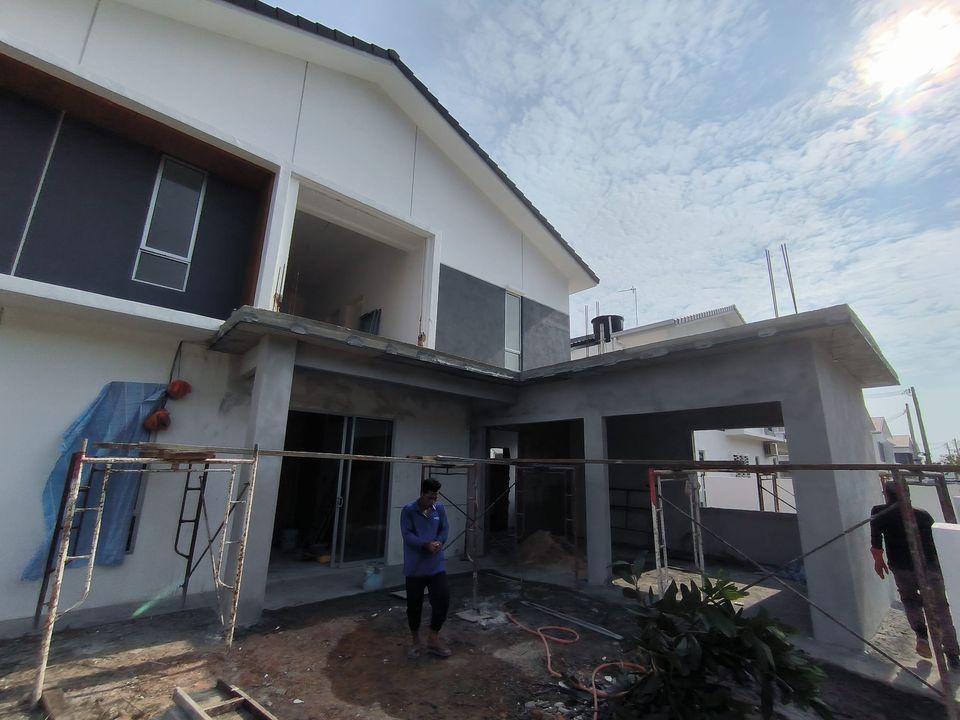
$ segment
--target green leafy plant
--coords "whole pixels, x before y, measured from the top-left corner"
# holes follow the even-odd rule
[[[814,710],[821,718],[832,718],[830,710],[817,696],[824,672],[786,638],[792,630],[762,610],[748,617],[733,604],[747,595],[732,583],[722,579],[702,585],[671,583],[661,599],[655,599],[652,589],[644,594],[632,563],[615,563],[614,570],[619,576],[615,583],[623,588],[624,594],[639,601],[631,611],[638,619],[638,630],[631,635],[632,650],[650,671],[640,678],[616,712],[616,717],[685,720],[703,719],[730,720],[750,717],[759,712],[764,719],[772,718],[776,702]]]

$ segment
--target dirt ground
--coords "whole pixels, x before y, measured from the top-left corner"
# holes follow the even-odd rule
[[[268,613],[258,627],[239,633],[233,650],[225,654],[212,612],[192,611],[56,634],[45,687],[62,687],[73,717],[94,720],[160,720],[170,711],[175,686],[194,693],[211,688],[219,677],[244,689],[282,720],[404,719],[521,720],[532,718],[592,718],[592,699],[547,674],[541,641],[510,622],[470,623],[452,616],[443,630],[454,653],[448,660],[425,655],[415,660],[406,659],[407,635],[403,601],[386,590]],[[634,622],[623,605],[549,585],[527,582],[521,585],[488,573],[480,577],[479,596],[485,610],[507,610],[528,626],[565,624],[521,603],[526,599],[616,631],[628,632]],[[840,718],[927,720],[945,716],[939,705],[830,667],[823,694]],[[36,720],[41,713],[28,713],[17,703],[28,693],[34,674],[36,637],[0,642],[0,718]],[[618,642],[582,628],[579,643],[552,647],[554,666],[564,674],[586,677],[599,662],[621,658]],[[454,612],[470,604],[470,576],[451,577]],[[616,672],[602,682],[609,688],[617,683]],[[611,717],[608,706],[600,717]]]

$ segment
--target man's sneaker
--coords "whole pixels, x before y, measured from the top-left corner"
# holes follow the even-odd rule
[[[960,668],[960,654],[954,653],[946,653],[946,657],[948,665],[951,670],[955,670]]]
[[[924,639],[918,639],[916,645],[916,651],[919,656],[923,658],[932,658],[932,652],[928,640]]]
[[[427,647],[427,651],[434,655],[444,658],[450,657],[452,653],[450,649],[441,643],[432,644],[428,642]]]
[[[422,647],[421,643],[417,642],[412,644],[407,651],[407,659],[415,659],[419,657],[421,652]]]

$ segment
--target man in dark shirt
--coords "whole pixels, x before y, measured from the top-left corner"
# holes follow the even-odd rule
[[[886,504],[873,507],[871,511],[871,550],[874,560],[876,573],[883,579],[885,571],[892,574],[910,625],[917,637],[916,651],[921,657],[931,658],[925,614],[933,613],[938,620],[942,634],[942,645],[951,669],[960,667],[960,649],[945,593],[941,571],[932,533],[933,520],[930,514],[920,509],[913,509],[919,529],[926,579],[933,592],[934,600],[932,608],[924,608],[920,590],[920,584],[912,562],[901,512],[897,504],[897,484],[891,481],[884,484]],[[884,563],[884,545],[888,562]]]

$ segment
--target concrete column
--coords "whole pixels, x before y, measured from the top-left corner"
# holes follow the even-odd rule
[[[612,559],[608,469],[606,465],[588,464],[585,468],[585,481],[587,565],[587,580],[589,584],[604,584],[610,579]],[[606,458],[606,444],[604,422],[600,415],[584,417],[584,453],[586,458],[593,459]]]
[[[246,443],[249,448],[259,444],[261,449],[283,449],[290,399],[296,351],[296,340],[268,337],[262,338],[256,350],[256,365]],[[241,586],[238,624],[242,626],[258,622],[263,608],[276,507],[280,478],[281,458],[260,458],[256,481],[254,501],[244,563],[244,572]],[[231,526],[239,529],[239,523],[235,522]]]

